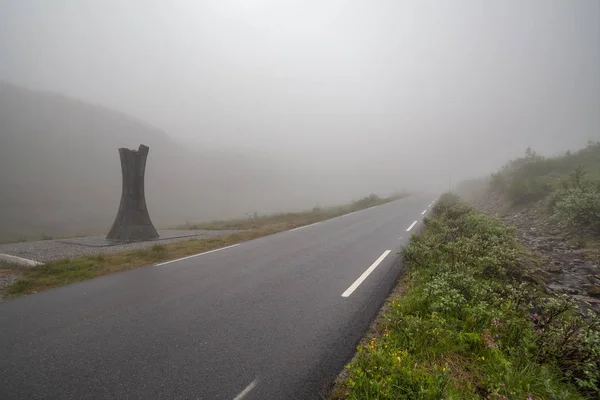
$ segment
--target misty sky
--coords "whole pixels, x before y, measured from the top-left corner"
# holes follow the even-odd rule
[[[590,139],[600,139],[600,0],[481,1],[285,0],[150,1],[146,0],[3,0],[0,4],[0,79],[34,89],[50,90],[127,112],[164,130],[167,134],[208,146],[225,146],[270,154],[294,165],[338,171],[367,171],[369,179],[448,184],[448,176],[474,176],[491,171],[530,146],[545,154],[583,146]]]

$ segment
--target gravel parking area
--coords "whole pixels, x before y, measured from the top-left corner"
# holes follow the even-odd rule
[[[165,244],[193,239],[214,237],[227,235],[237,232],[232,230],[224,231],[192,230],[181,231],[171,230],[161,230],[159,233],[161,237],[157,240],[124,244],[113,244],[109,243],[101,236],[81,238],[61,239],[3,244],[0,245],[0,253],[6,254],[40,262],[46,262],[68,258],[74,258],[89,255],[116,253],[150,247],[156,244]]]

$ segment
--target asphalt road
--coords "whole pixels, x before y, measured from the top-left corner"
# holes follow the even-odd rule
[[[243,243],[237,246],[161,265],[148,266],[79,283],[0,303],[0,399],[200,399],[219,400],[318,399],[352,356],[358,343],[392,287],[401,267],[396,254],[418,227],[434,196],[414,195],[397,201],[312,225]]]

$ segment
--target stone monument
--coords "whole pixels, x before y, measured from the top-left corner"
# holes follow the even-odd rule
[[[113,225],[106,238],[113,241],[126,242],[150,240],[158,238],[159,235],[152,223],[148,212],[145,199],[144,180],[145,170],[149,147],[140,144],[138,151],[122,148],[119,149],[122,171],[122,194],[119,209]]]

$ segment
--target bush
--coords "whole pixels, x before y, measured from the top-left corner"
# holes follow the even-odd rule
[[[546,196],[551,192],[552,186],[549,179],[539,178],[527,178],[517,177],[508,184],[506,192],[509,199],[513,204],[524,204],[540,200]]]
[[[553,213],[555,218],[562,222],[565,226],[590,228],[597,233],[600,233],[600,180],[594,178],[589,176],[580,165],[567,179],[563,179],[548,200],[548,208]]]
[[[554,364],[585,393],[591,395],[600,395],[600,322],[597,315],[585,318],[579,314],[576,303],[566,294],[555,298],[534,301],[533,306],[538,311],[530,315],[533,325],[538,362]]]
[[[598,234],[600,234],[600,190],[593,188],[585,189],[573,188],[567,190],[560,194],[560,200],[557,201],[555,207],[555,216],[570,226],[590,227]]]
[[[493,192],[500,193],[504,192],[505,191],[507,187],[507,183],[506,179],[503,175],[503,174],[499,172],[497,173],[492,173],[490,177],[490,181],[489,184],[490,188]]]

